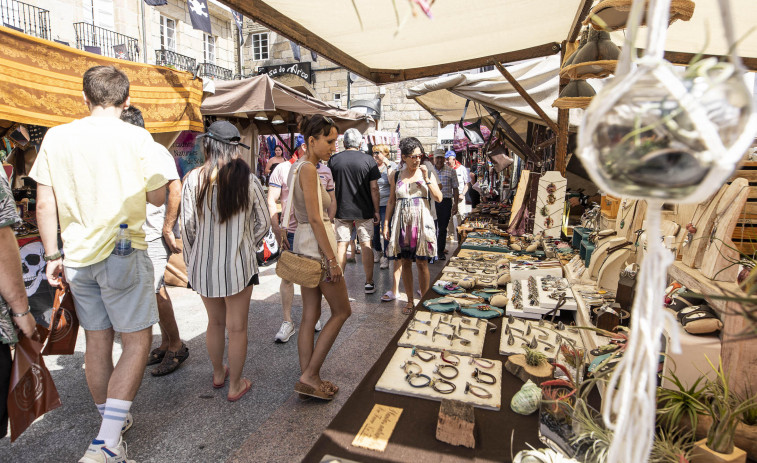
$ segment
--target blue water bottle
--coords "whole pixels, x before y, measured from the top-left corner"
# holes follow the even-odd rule
[[[130,235],[127,224],[120,224],[116,239],[115,251],[114,252],[116,255],[125,256],[131,253],[132,249]]]

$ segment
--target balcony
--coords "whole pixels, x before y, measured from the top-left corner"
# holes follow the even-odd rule
[[[195,59],[175,52],[170,50],[162,49],[158,50],[155,50],[156,54],[156,65],[171,67],[175,69],[187,71],[195,73],[197,65]]]
[[[211,63],[204,62],[200,64],[200,68],[198,74],[201,77],[208,77],[213,79],[224,80],[232,80],[233,74],[232,70],[220,67]]]
[[[23,33],[49,40],[51,38],[50,19],[49,11],[38,7],[15,0],[0,0],[0,25],[11,28]]]
[[[100,54],[106,56],[133,61],[139,61],[139,52],[138,39],[87,23],[86,22],[73,23],[76,35],[76,48]]]

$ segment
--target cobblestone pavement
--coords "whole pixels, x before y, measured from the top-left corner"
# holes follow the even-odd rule
[[[405,298],[383,304],[380,296],[391,287],[391,271],[375,268],[376,293],[369,295],[363,293],[364,278],[359,255],[357,264],[348,264],[346,275],[353,314],[344,326],[322,370],[322,375],[340,386],[340,391],[332,402],[301,401],[292,390],[299,376],[296,335],[287,344],[275,344],[273,340],[281,322],[279,280],[273,268],[262,269],[260,283],[254,290],[250,307],[248,356],[244,373],[254,383],[251,390],[240,402],[230,403],[226,400],[227,388],[216,390],[211,387],[211,368],[205,345],[206,312],[198,295],[191,290],[180,288],[169,288],[181,334],[190,351],[190,357],[176,373],[163,377],[153,377],[147,370],[132,409],[136,424],[123,436],[128,446],[128,457],[139,462],[248,462],[289,462],[300,461],[349,396],[405,319],[401,312]],[[77,462],[99,430],[100,419],[87,388],[84,373],[84,333],[80,332],[75,354],[71,356],[52,356],[44,358],[60,394],[63,406],[49,413],[36,422],[12,445],[8,437],[0,441],[0,462]],[[301,314],[301,299],[297,290],[292,314],[298,327]],[[432,279],[444,265],[441,261],[430,266]],[[157,324],[153,334],[154,346],[159,344]],[[324,300],[323,322],[330,315]],[[114,349],[114,358],[121,354],[118,343]]]

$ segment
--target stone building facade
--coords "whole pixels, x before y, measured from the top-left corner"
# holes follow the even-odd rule
[[[290,75],[276,76],[284,83],[299,89],[305,89],[315,97],[323,101],[345,108],[349,107],[356,110],[364,109],[363,102],[373,102],[380,111],[376,130],[394,132],[399,124],[401,137],[413,136],[418,138],[428,150],[435,148],[438,142],[437,136],[439,124],[430,114],[414,101],[406,98],[404,90],[415,85],[420,81],[409,81],[378,86],[319,56],[313,61],[310,51],[303,47],[300,48],[300,62],[296,60],[289,40],[257,23],[245,18],[244,29],[245,44],[242,48],[242,74],[247,75],[257,75],[260,66],[286,65],[290,66],[295,63],[308,63],[311,69],[312,82],[306,82],[302,78]],[[267,52],[261,47],[264,41],[267,45]]]

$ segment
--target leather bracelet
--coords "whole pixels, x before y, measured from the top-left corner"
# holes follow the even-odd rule
[[[57,252],[51,255],[43,255],[43,258],[45,262],[50,262],[59,259],[63,257],[63,254],[61,250],[58,250]]]
[[[485,384],[492,385],[496,383],[496,378],[491,374],[480,370],[480,369],[476,368],[472,374],[472,378],[474,378],[476,382]],[[482,379],[481,376],[487,377],[486,379]]]
[[[459,365],[460,361],[459,357],[453,354],[448,356],[454,358],[447,358],[447,356],[445,356],[446,351],[442,349],[441,356],[441,360],[447,363],[451,364],[455,366]]]
[[[437,357],[436,355],[430,352],[413,347],[411,353],[411,357],[418,357],[421,361],[425,362],[429,362]]]
[[[474,364],[478,366],[479,367],[488,369],[493,368],[495,364],[494,363],[493,361],[487,359],[471,357],[469,361],[469,364],[473,365]]]
[[[21,313],[15,313],[11,311],[11,315],[14,317],[16,317],[20,318],[25,316],[31,312],[31,309],[29,305],[27,309],[25,312]]]
[[[456,385],[453,383],[443,378],[436,378],[431,380],[429,384],[433,390],[441,394],[449,394],[453,393],[456,389]],[[440,384],[447,385],[447,388],[440,389],[436,386]]]
[[[400,366],[406,374],[407,375],[417,375],[421,373],[422,371],[422,367],[416,363],[410,360],[406,361],[401,365]],[[413,367],[417,368],[417,372],[413,371]]]
[[[469,393],[477,397],[484,399],[488,399],[492,397],[492,393],[488,391],[482,387],[474,385],[466,381],[466,385],[465,389],[464,394],[468,394]],[[479,392],[475,392],[478,390]]]
[[[437,364],[434,369],[433,373],[438,375],[443,378],[449,380],[453,379],[457,377],[459,373],[459,371],[456,366],[449,364]],[[450,369],[454,372],[450,374],[444,374],[444,369]]]
[[[405,379],[411,387],[418,388],[423,388],[428,386],[431,384],[432,380],[430,377],[424,374],[407,374]],[[417,378],[425,378],[426,381],[421,384],[414,384],[413,381]]]

